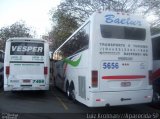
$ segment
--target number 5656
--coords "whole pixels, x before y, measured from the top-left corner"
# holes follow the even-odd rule
[[[119,68],[119,64],[114,62],[104,62],[103,65],[103,69],[118,69]]]

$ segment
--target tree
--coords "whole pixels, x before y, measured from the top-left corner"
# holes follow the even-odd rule
[[[160,27],[152,27],[151,30],[151,35],[155,35],[160,33]]]
[[[150,1],[152,0],[63,0],[59,6],[58,5],[58,10],[60,10],[66,13],[66,14],[70,14],[75,17],[78,22],[83,22],[95,11],[99,9],[111,10],[119,12],[132,13],[140,14],[143,15],[147,16],[151,14],[151,13],[157,16],[159,16],[160,14],[160,1],[158,0]]]
[[[52,43],[53,42],[51,50],[53,50],[53,51],[63,43],[65,39],[66,40],[75,30],[76,29],[77,29],[79,25],[78,24],[75,19],[75,17],[70,16],[72,15],[65,14],[65,12],[60,11],[62,10],[58,10],[53,14],[52,18],[54,22],[55,21],[56,22],[56,26],[54,26],[52,30],[49,34],[49,39],[52,39]]]
[[[160,27],[160,1],[158,0],[113,0],[63,0],[59,6],[58,6],[57,10],[53,11],[52,18],[53,22],[55,22],[55,25],[50,33],[50,37],[52,37],[53,41],[53,43],[59,42],[58,45],[57,45],[53,47],[57,48],[59,44],[63,42],[68,37],[71,32],[72,34],[72,30],[74,30],[81,24],[95,11],[99,9],[107,10],[111,10],[119,12],[122,12],[136,14],[146,17],[144,18],[150,17],[150,15],[153,15],[157,18],[151,21],[151,25],[152,29],[151,30],[158,26]],[[71,28],[69,29],[68,29],[67,33],[70,33],[64,35],[65,31],[63,28],[65,28],[65,26],[69,26]],[[69,18],[66,23],[65,21],[64,23],[66,17],[70,17]],[[76,23],[76,28],[74,24],[72,28],[72,22],[73,20],[75,25]]]
[[[1,40],[0,49],[4,50],[5,48],[5,43],[7,39],[14,37],[32,37],[31,33],[31,29],[27,27],[26,26],[24,22],[20,21],[21,22],[17,22],[13,24],[10,26],[1,28],[0,31],[0,38]]]

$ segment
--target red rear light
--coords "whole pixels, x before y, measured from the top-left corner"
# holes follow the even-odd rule
[[[152,72],[151,70],[148,72],[149,76],[149,85],[152,85],[153,81]]]
[[[44,67],[44,75],[47,75],[48,73],[48,67]]]
[[[92,71],[92,87],[97,87],[98,85],[98,71]]]
[[[6,66],[6,75],[9,75],[10,73],[10,67],[8,66]]]
[[[101,99],[96,99],[97,102],[101,101]]]

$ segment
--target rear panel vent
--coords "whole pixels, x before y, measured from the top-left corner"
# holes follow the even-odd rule
[[[86,99],[86,84],[85,77],[84,76],[80,76],[78,77],[79,89],[79,96],[83,98],[84,99]]]

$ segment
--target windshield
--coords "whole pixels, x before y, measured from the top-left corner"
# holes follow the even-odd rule
[[[123,26],[106,25],[100,25],[101,30],[101,34],[103,38],[108,38],[123,39],[138,40],[145,40],[146,36],[146,30],[142,28],[129,27]]]
[[[10,55],[39,55],[43,56],[44,54],[44,44],[42,43],[33,43],[29,42],[31,43],[25,42],[11,42]]]

